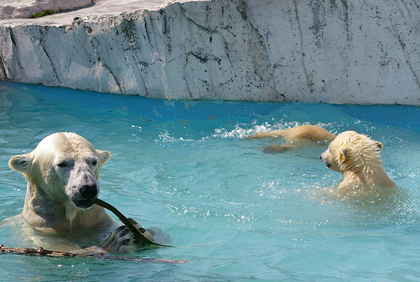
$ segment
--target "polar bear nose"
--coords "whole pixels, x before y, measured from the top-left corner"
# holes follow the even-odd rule
[[[88,199],[92,199],[96,197],[98,193],[97,185],[93,184],[94,185],[85,185],[80,188],[80,194],[83,198]]]

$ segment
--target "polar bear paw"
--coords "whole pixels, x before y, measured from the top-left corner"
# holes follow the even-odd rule
[[[136,241],[134,234],[124,225],[119,227],[109,234],[107,238],[100,244],[97,246],[110,252],[123,253],[128,253],[133,252],[135,248],[134,245],[142,247],[145,245],[137,240]],[[153,239],[152,233],[145,229],[138,223],[134,219],[129,218],[130,221],[137,229],[141,233],[147,238],[151,241],[155,241]]]

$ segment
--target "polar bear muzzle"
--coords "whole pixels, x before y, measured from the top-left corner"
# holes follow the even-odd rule
[[[90,200],[97,198],[99,191],[97,184],[92,184],[90,185],[84,185],[79,189],[79,193],[76,193],[75,197],[72,197],[72,200],[76,207],[83,209],[87,209],[93,206],[93,202]]]
[[[68,181],[66,185],[66,193],[70,198],[77,208],[84,209],[92,208],[93,204],[91,200],[97,198],[100,190],[99,185],[93,171],[89,167],[86,163],[76,163],[74,167],[70,170]]]

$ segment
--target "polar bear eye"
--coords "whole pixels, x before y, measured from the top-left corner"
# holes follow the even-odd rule
[[[97,160],[94,160],[92,163],[92,165],[97,165]]]
[[[56,165],[60,168],[63,168],[72,167],[74,164],[72,160],[59,160]]]

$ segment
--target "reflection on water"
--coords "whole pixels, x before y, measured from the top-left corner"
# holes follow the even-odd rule
[[[114,263],[85,259],[54,259],[8,256],[0,256],[2,267],[0,274],[13,280],[79,280],[126,279],[180,281],[297,280],[401,280],[408,276],[418,279],[419,248],[417,236],[419,229],[419,153],[420,138],[414,124],[401,119],[393,126],[362,118],[360,108],[346,107],[344,112],[339,106],[324,104],[287,104],[187,102],[170,103],[156,100],[140,99],[141,105],[134,105],[137,100],[106,94],[102,98],[95,93],[67,90],[65,101],[45,90],[7,86],[0,90],[0,221],[21,212],[27,183],[22,176],[8,168],[7,162],[11,156],[31,151],[44,136],[57,131],[73,131],[89,139],[96,148],[111,151],[112,157],[100,172],[101,197],[146,227],[157,227],[170,236],[176,248],[155,248],[136,253],[132,256],[190,260],[187,264],[180,266],[156,265],[137,265],[121,262]],[[322,144],[274,155],[263,154],[261,147],[279,142],[274,140],[247,140],[242,138],[262,131],[288,128],[308,123],[318,125],[336,134],[345,130],[355,130],[383,143],[382,158],[385,169],[398,188],[388,193],[377,193],[369,197],[337,198],[330,190],[340,179],[340,175],[327,169],[319,158],[326,146]],[[0,231],[0,243],[8,245],[18,244],[13,230],[2,227]],[[375,108],[375,117],[384,113]],[[72,92],[78,98],[69,101]],[[394,120],[401,118],[396,113]]]

